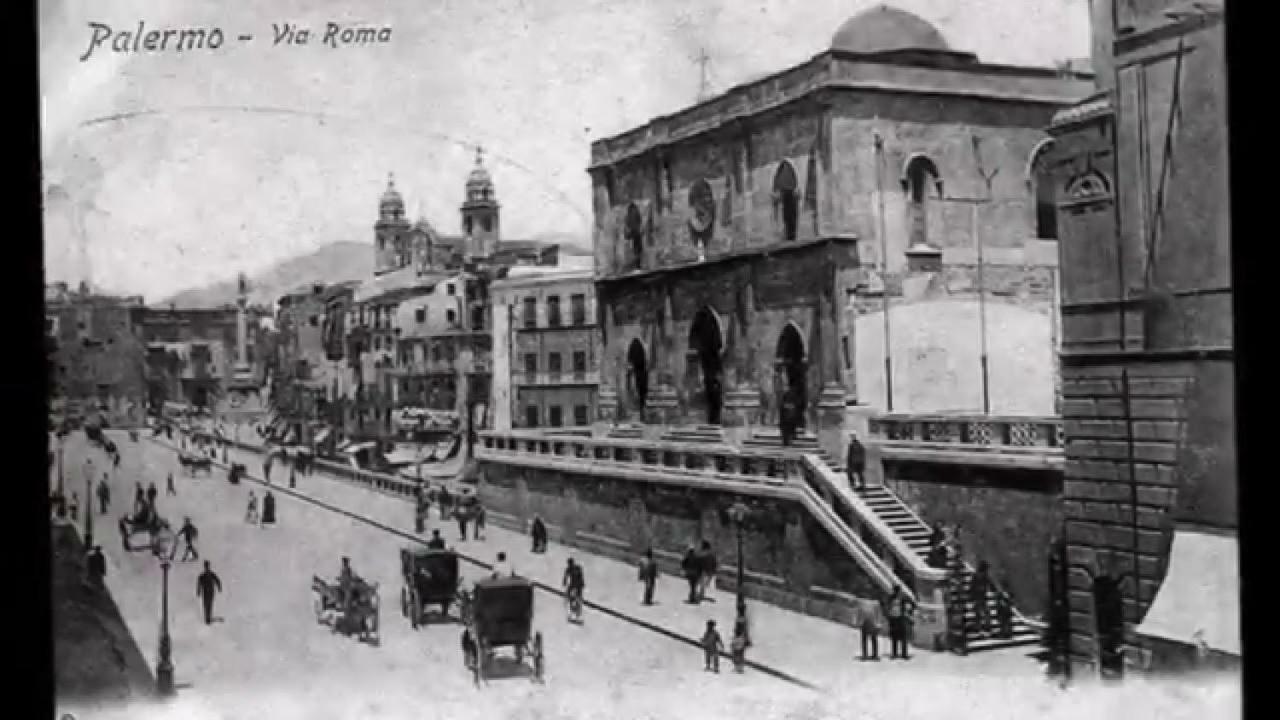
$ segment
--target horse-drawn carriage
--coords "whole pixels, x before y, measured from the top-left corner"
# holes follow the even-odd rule
[[[459,591],[459,561],[456,553],[449,550],[432,549],[416,546],[401,548],[402,576],[404,583],[401,593],[402,612],[409,620],[414,629],[425,623],[427,606],[439,605],[442,618],[447,618],[450,606],[457,603],[460,615],[465,622],[467,596]]]
[[[317,622],[330,626],[333,631],[347,636],[356,635],[361,642],[380,643],[379,602],[377,583],[370,583],[355,577],[345,589],[341,582],[328,583],[318,576],[312,576],[312,590],[316,595],[314,606]]]
[[[193,476],[199,471],[203,471],[206,475],[211,474],[213,461],[210,457],[200,455],[183,451],[179,453],[178,459],[179,463],[188,474]]]
[[[484,579],[478,582],[471,597],[468,624],[476,644],[477,656],[472,666],[475,682],[485,679],[496,656],[496,649],[504,647],[513,648],[516,662],[523,664],[527,656],[532,662],[533,680],[541,682],[544,670],[544,654],[542,633],[533,631],[534,603],[534,586],[530,580],[515,576]]]
[[[118,526],[121,534],[124,549],[131,552],[137,549],[149,548],[158,555],[162,554],[168,549],[164,546],[172,540],[169,524],[149,505],[144,505],[134,515],[121,517]],[[135,546],[131,540],[135,537],[144,533],[147,537],[147,543],[142,546]]]

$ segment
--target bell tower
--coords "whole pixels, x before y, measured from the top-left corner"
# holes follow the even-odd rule
[[[394,177],[389,174],[387,187],[380,200],[379,207],[379,218],[375,225],[375,251],[374,274],[378,275],[401,267],[401,259],[403,247],[408,240],[409,223],[405,215],[404,201],[394,184]]]
[[[500,206],[497,200],[492,178],[483,163],[483,149],[478,147],[476,151],[475,166],[469,175],[466,184],[466,198],[461,207],[463,233],[467,240],[466,253],[473,257],[489,257],[496,251],[500,236]]]

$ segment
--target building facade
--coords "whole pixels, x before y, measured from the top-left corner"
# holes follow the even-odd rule
[[[142,337],[144,342],[148,408],[159,414],[167,403],[214,412],[229,386],[236,378],[238,343],[239,309],[232,304],[224,307],[204,309],[148,308],[142,316]],[[261,386],[265,381],[267,362],[260,351],[263,344],[262,318],[271,316],[264,308],[246,307],[246,358],[256,383]]]
[[[1074,657],[1115,674],[1124,671],[1123,654],[1140,667],[1166,669],[1210,661],[1237,663],[1240,653],[1232,294],[1224,35],[1220,3],[1111,0],[1091,3],[1098,90],[1090,99],[1056,116],[1042,172],[1057,185],[1063,283],[1063,413],[1066,441],[1064,612]]]
[[[64,282],[46,286],[45,305],[45,338],[48,375],[48,391],[55,407],[68,404],[79,408],[80,412],[101,412],[114,425],[141,421],[145,407],[146,377],[143,361],[143,321],[146,311],[141,297],[115,297],[93,292],[85,283],[77,289],[69,288]]]
[[[411,224],[404,215],[404,200],[391,181],[379,201],[379,217],[374,227],[375,276],[352,290],[351,301],[331,309],[342,313],[349,382],[339,382],[334,394],[344,408],[343,434],[353,439],[402,439],[411,429],[396,421],[396,416],[441,417],[451,413],[460,427],[467,417],[484,426],[490,401],[493,345],[491,331],[493,310],[489,297],[489,283],[513,267],[555,264],[559,247],[534,241],[504,240],[501,235],[500,208],[494,183],[478,151],[476,164],[466,180],[460,214],[463,236],[443,236],[421,217]]]
[[[846,406],[903,411],[980,410],[985,403],[993,413],[1051,413],[1054,407],[1055,259],[1052,203],[1035,186],[1029,172],[1054,112],[1091,92],[1088,77],[1052,70],[991,65],[950,48],[935,28],[909,13],[881,7],[853,16],[834,36],[831,48],[807,62],[631,131],[593,144],[594,239],[603,343],[600,409],[606,417],[666,423],[775,424],[784,392],[794,392],[804,410],[803,424],[839,446]]]
[[[493,427],[502,430],[530,427],[586,427],[597,421],[600,345],[592,270],[517,269],[491,286],[495,310],[493,327],[494,379],[492,407]]]

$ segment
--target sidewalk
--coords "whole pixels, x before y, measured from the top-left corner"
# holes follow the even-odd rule
[[[1038,681],[1043,677],[1039,664],[1027,658],[1027,648],[991,652],[963,658],[948,654],[916,651],[910,661],[857,662],[858,634],[849,627],[753,601],[747,601],[753,644],[747,658],[819,687],[836,688],[856,677],[861,683],[870,677],[885,678],[923,672],[960,678],[993,672],[1006,679],[1019,676]],[[505,552],[517,573],[554,588],[560,588],[564,566],[570,555],[583,566],[587,581],[586,600],[620,614],[634,622],[654,626],[666,634],[674,634],[696,643],[708,620],[714,620],[726,642],[730,639],[734,620],[734,594],[710,589],[707,602],[696,606],[684,603],[687,587],[682,579],[668,575],[659,578],[654,606],[644,606],[636,566],[551,544],[544,555],[533,554],[528,536],[490,525],[482,541],[459,542],[457,522],[444,522],[433,512],[423,536],[424,541],[435,527],[461,555],[491,565],[499,551]],[[413,506],[409,501],[370,490],[318,470],[310,476],[298,476],[296,491],[407,533],[413,533]],[[260,466],[248,451],[234,449],[230,458],[252,469]],[[541,604],[540,613],[564,612],[559,600]],[[588,609],[586,623],[612,621],[600,612]],[[887,658],[887,640],[881,639],[881,654]],[[699,651],[691,646],[685,651],[693,655]]]

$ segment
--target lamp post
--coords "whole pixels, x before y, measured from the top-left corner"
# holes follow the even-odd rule
[[[166,558],[162,558],[161,562],[162,576],[162,606],[161,629],[159,644],[159,658],[156,670],[157,686],[158,693],[163,697],[171,696],[174,692],[174,683],[173,678],[174,668],[171,658],[171,641],[168,625],[168,579],[170,567],[170,561]]]
[[[729,509],[728,514],[736,526],[737,557],[736,598],[737,618],[739,622],[744,621],[745,609],[745,601],[744,590],[745,578],[744,555],[744,524],[751,514],[751,510],[742,500],[737,500]]]

